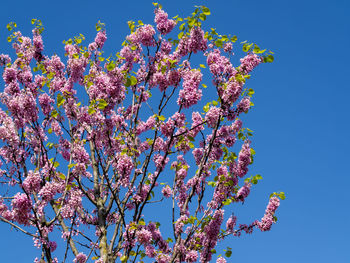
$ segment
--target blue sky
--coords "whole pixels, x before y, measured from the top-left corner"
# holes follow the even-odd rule
[[[350,231],[348,225],[350,219],[349,196],[350,175],[348,164],[350,141],[348,136],[350,125],[348,104],[349,100],[350,53],[348,49],[350,42],[350,2],[343,0],[329,1],[303,0],[285,1],[277,0],[257,1],[234,0],[230,1],[214,0],[199,1],[184,0],[170,1],[159,1],[170,16],[188,16],[194,9],[193,5],[207,5],[213,14],[207,19],[206,24],[216,28],[218,32],[236,34],[240,41],[248,40],[275,52],[275,63],[260,65],[246,85],[255,89],[253,101],[255,106],[244,119],[244,124],[254,131],[253,145],[257,153],[252,171],[261,174],[264,178],[252,191],[244,206],[236,208],[242,220],[260,219],[263,215],[269,194],[274,191],[284,191],[287,196],[277,212],[278,221],[269,232],[256,231],[251,235],[231,239],[223,244],[232,247],[232,262],[274,262],[330,262],[343,263],[350,262],[349,242]],[[149,0],[127,1],[26,1],[15,1],[2,0],[1,4],[0,29],[0,53],[9,53],[6,24],[11,21],[15,21],[26,35],[31,29],[30,19],[40,18],[45,26],[44,41],[46,54],[63,52],[63,40],[82,33],[91,41],[95,33],[95,24],[99,19],[106,24],[108,39],[105,50],[112,52],[118,51],[123,38],[128,32],[126,21],[140,19],[146,23],[153,23],[153,6]],[[10,229],[8,225],[0,224],[1,262],[30,262],[40,252],[32,247],[32,240]]]

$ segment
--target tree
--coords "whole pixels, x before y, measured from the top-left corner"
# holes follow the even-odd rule
[[[254,89],[246,89],[244,85],[253,69],[261,63],[273,61],[272,53],[260,49],[256,44],[243,42],[243,51],[247,53],[235,68],[230,61],[233,45],[237,40],[236,36],[220,35],[213,29],[204,32],[202,25],[211,10],[199,5],[191,15],[184,19],[177,16],[170,20],[160,4],[155,4],[155,26],[128,21],[130,32],[116,56],[104,56],[103,47],[107,38],[104,23],[96,23],[97,36],[86,48],[82,34],[64,42],[66,60],[56,55],[48,56],[44,54],[42,35],[44,29],[40,20],[33,19],[33,37],[29,38],[16,31],[17,24],[11,22],[7,27],[11,34],[8,38],[17,54],[13,61],[8,55],[0,54],[0,64],[3,68],[4,90],[1,94],[2,110],[0,110],[1,170],[0,220],[34,239],[34,245],[42,250],[41,255],[35,262],[66,262],[69,253],[73,253],[76,263],[92,260],[96,262],[198,262],[210,262],[218,241],[230,236],[239,236],[242,232],[251,233],[255,227],[266,232],[276,220],[275,212],[285,193],[272,193],[264,217],[249,224],[236,225],[237,218],[233,214],[224,222],[224,212],[232,213],[232,204],[245,201],[251,189],[262,178],[259,174],[245,179],[255,152],[251,146],[252,130],[243,127],[240,115],[249,111]],[[202,82],[203,72],[213,78],[209,88],[215,91],[216,97],[203,105],[202,89],[208,87]],[[168,213],[168,231],[161,233],[162,225],[154,220],[148,221],[148,208],[157,213]],[[66,252],[58,256],[55,252],[57,245]],[[227,262],[223,257],[219,257],[216,262]],[[232,252],[229,248],[224,256],[229,257]],[[238,155],[233,151],[240,148]]]

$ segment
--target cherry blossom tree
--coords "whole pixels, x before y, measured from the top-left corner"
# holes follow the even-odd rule
[[[211,11],[206,7],[199,5],[189,17],[169,17],[160,4],[155,4],[154,25],[128,21],[130,32],[118,53],[108,57],[104,55],[103,47],[107,38],[104,23],[96,23],[97,35],[93,42],[85,46],[83,34],[64,41],[65,57],[45,55],[42,34],[44,29],[40,20],[33,19],[33,37],[22,36],[15,23],[8,24],[9,37],[16,54],[15,59],[1,53],[0,65],[3,69],[4,90],[1,94],[0,125],[0,191],[0,221],[33,238],[34,246],[40,249],[35,262],[65,262],[73,256],[75,263],[92,262],[211,262],[218,243],[224,239],[252,232],[254,228],[267,232],[276,220],[275,212],[285,193],[272,193],[262,220],[240,224],[233,213],[234,203],[244,203],[253,187],[262,177],[258,175],[247,177],[248,167],[253,162],[252,131],[244,127],[241,118],[253,105],[251,101],[254,90],[245,88],[246,81],[255,67],[262,63],[273,61],[272,53],[260,49],[256,44],[243,42],[244,55],[236,67],[231,63],[236,36],[218,34],[214,29],[205,32],[204,22]],[[153,219],[158,214],[168,219],[168,227],[162,228],[163,224]],[[223,256],[217,257],[216,262],[225,262],[232,252],[229,248]],[[203,73],[210,82],[204,85]],[[57,254],[57,246],[65,253]]]

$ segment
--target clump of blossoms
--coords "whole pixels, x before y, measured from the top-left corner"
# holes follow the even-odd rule
[[[207,7],[198,6],[189,18],[170,17],[159,4],[155,4],[154,24],[128,22],[130,31],[116,56],[103,57],[103,48],[109,43],[104,23],[96,23],[97,36],[85,45],[85,37],[80,35],[64,42],[65,58],[46,54],[41,20],[33,19],[32,36],[23,36],[14,22],[7,25],[10,32],[9,40],[16,53],[15,57],[0,53],[0,63],[4,88],[0,95],[0,220],[32,238],[36,248],[41,250],[34,262],[93,262],[98,263],[151,261],[160,263],[177,262],[229,262],[230,252],[216,258],[215,249],[223,239],[252,233],[254,227],[267,232],[276,221],[276,211],[285,193],[272,193],[263,219],[242,223],[234,212],[235,204],[248,202],[249,197],[261,175],[247,177],[255,155],[252,139],[252,131],[243,126],[242,116],[251,110],[253,90],[244,86],[258,64],[272,61],[274,57],[254,44],[244,43],[240,65],[232,65],[231,56],[240,53],[235,44],[237,37],[218,34],[203,23],[210,12]],[[57,251],[67,251],[59,260]]]

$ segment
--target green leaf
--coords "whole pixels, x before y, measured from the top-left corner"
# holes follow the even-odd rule
[[[51,116],[54,118],[58,117],[58,114],[57,110],[53,110],[51,113]]]
[[[68,165],[69,170],[70,169],[75,166],[77,165],[73,163],[72,163]]]
[[[182,31],[184,28],[186,23],[182,23],[179,27],[180,30]]]
[[[106,67],[108,71],[112,71],[116,66],[117,65],[113,62],[109,62],[111,63],[107,64],[107,67]]]
[[[209,8],[204,6],[203,6],[202,10],[204,15],[210,15],[211,13]]]
[[[206,15],[202,13],[202,14],[199,15],[199,19],[203,21],[207,20],[206,19]]]
[[[216,182],[212,181],[210,181],[209,180],[208,185],[214,187],[216,186]]]
[[[192,140],[192,142],[196,140],[191,136],[188,135],[187,137],[191,142]]]
[[[279,195],[279,197],[283,200],[285,200],[286,197],[284,192],[280,192]]]
[[[218,47],[223,47],[223,43],[221,39],[217,39],[215,42],[215,45]]]
[[[89,107],[88,112],[89,115],[91,115],[95,113],[96,111],[94,107]]]
[[[178,34],[178,39],[181,39],[183,37],[184,33],[183,31]]]
[[[136,77],[135,76],[131,76],[131,86],[137,85],[138,81]]]
[[[222,202],[224,206],[225,205],[228,205],[232,203],[232,200],[231,199],[227,199]]]
[[[263,61],[266,63],[271,63],[275,60],[274,59],[273,55],[269,55],[265,57],[264,56]]]
[[[231,250],[227,250],[225,253],[225,256],[229,258],[230,256],[231,258],[232,252]]]
[[[218,102],[216,101],[212,101],[212,104],[215,106],[219,105],[218,104]]]
[[[237,36],[234,36],[229,39],[233,42],[236,42],[237,40]]]
[[[101,110],[105,109],[108,104],[104,99],[100,99],[98,104],[98,108]]]
[[[251,155],[255,155],[256,153],[254,149],[252,148],[250,148]]]
[[[200,64],[201,69],[202,68],[206,68],[206,66],[202,64]]]
[[[57,106],[59,107],[65,102],[65,98],[59,93],[57,96]]]
[[[254,43],[248,44],[249,43],[244,43],[242,49],[244,52],[247,52],[252,48],[253,44]]]
[[[250,88],[248,92],[248,96],[252,96],[255,92],[254,90]]]
[[[128,87],[130,87],[131,83],[131,79],[129,78],[127,78],[125,86]]]
[[[263,179],[263,177],[259,174],[258,173],[255,177],[259,180]]]

